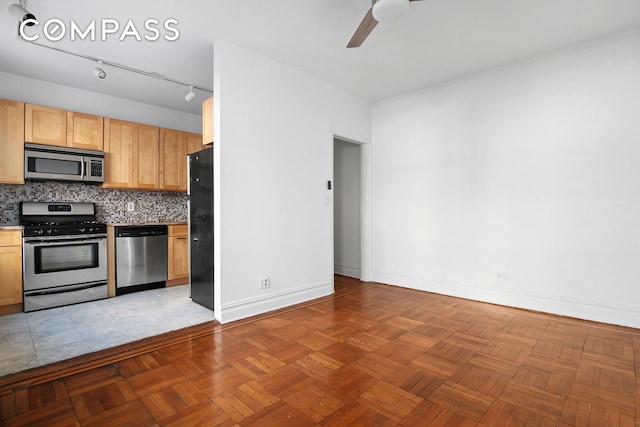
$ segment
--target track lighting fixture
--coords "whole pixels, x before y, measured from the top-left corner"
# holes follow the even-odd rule
[[[195,93],[193,90],[193,86],[191,84],[189,87],[189,91],[184,97],[186,102],[189,102],[194,99],[196,94]]]
[[[145,76],[188,87],[189,91],[184,97],[186,102],[192,101],[196,96],[194,88],[207,93],[213,93],[213,91],[205,87],[195,85],[160,74],[156,72],[151,72],[139,69],[115,62],[107,60],[103,60],[96,57],[84,54],[63,49],[57,46],[41,44],[36,41],[29,41],[31,45],[37,46],[58,52],[92,61],[97,62],[97,67],[93,69],[93,74],[100,80],[106,79],[107,75],[106,71],[101,67],[105,64],[112,68],[128,71],[140,75]],[[24,0],[20,3],[24,6]]]
[[[98,66],[95,68],[94,68],[93,72],[96,77],[100,79],[104,79],[108,76],[107,75],[106,71],[102,69],[102,64],[104,63],[100,60],[98,60]]]
[[[25,9],[26,1],[22,0],[24,1],[20,1],[20,4],[13,4],[9,6],[9,11],[12,16],[16,19],[21,22],[28,20],[30,21],[24,24],[27,26],[32,26],[36,23],[34,21],[36,20],[35,16],[29,12]]]

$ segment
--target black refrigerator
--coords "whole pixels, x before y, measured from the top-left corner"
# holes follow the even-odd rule
[[[198,152],[193,153],[188,156],[189,184],[189,204],[190,274],[191,297],[193,301],[214,311],[214,244],[213,221],[213,149],[209,148]]]

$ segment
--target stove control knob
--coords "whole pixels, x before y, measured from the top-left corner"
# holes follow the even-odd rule
[[[52,231],[52,229],[47,229],[46,232],[48,234],[52,234],[53,229]]]
[[[86,228],[81,228],[79,229],[80,233],[84,233],[86,230]]]
[[[35,233],[38,234],[43,234],[43,230],[41,229],[37,230],[35,230]]]

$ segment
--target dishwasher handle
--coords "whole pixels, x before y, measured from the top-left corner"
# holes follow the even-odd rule
[[[116,237],[142,237],[165,236],[168,234],[168,227],[165,225],[147,225],[143,226],[119,226],[115,227],[115,231]]]

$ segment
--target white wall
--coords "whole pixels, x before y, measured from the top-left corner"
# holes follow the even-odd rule
[[[217,247],[215,257],[216,301],[215,314],[220,321],[226,322],[333,293],[332,226],[333,206],[324,204],[325,197],[332,195],[325,185],[331,177],[333,136],[332,129],[342,129],[348,134],[370,136],[371,104],[307,75],[225,41],[214,45],[214,119],[215,125],[214,164]],[[258,278],[267,275],[271,278],[271,289],[258,290]]]
[[[359,145],[336,139],[334,143],[333,183],[334,203],[334,272],[343,275],[360,279],[361,275],[361,153]]]
[[[201,116],[124,99],[29,78],[3,72],[0,72],[0,98],[20,101],[57,108],[123,120],[197,133],[202,133]]]
[[[373,156],[373,243],[372,280],[474,299],[618,324],[640,327],[640,166],[640,34],[636,32],[593,45],[575,49],[422,92],[376,104],[373,108],[372,146]],[[498,280],[497,272],[508,272],[509,280]]]

